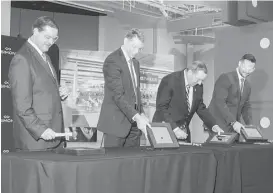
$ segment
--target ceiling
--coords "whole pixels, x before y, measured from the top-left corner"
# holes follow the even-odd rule
[[[174,40],[178,39],[177,43],[181,43],[181,38],[178,36],[185,38],[190,37],[191,40],[196,36],[205,36],[210,35],[203,40],[210,39],[212,28],[224,25],[221,20],[221,11],[219,2],[210,1],[193,1],[145,0],[126,0],[112,1],[108,0],[100,1],[76,1],[54,0],[48,0],[46,1],[11,1],[12,7],[27,9],[76,14],[94,16],[104,16],[106,15],[116,17],[125,26],[133,25],[139,28],[151,28],[163,22],[167,24],[167,30],[174,33]]]
[[[107,15],[115,17],[122,23],[132,25],[139,28],[151,28],[163,22],[167,28],[168,32],[173,33],[173,39],[176,44],[188,43],[193,44],[197,44],[214,43],[214,36],[213,29],[218,27],[228,26],[221,21],[221,2],[207,1],[167,1],[159,0],[124,0],[122,1],[72,1],[83,5],[97,7],[108,10]]]
[[[98,11],[100,10],[95,10],[79,8],[67,5],[65,5],[60,3],[56,3],[48,1],[11,1],[11,7],[16,8],[28,9],[35,10],[47,11],[51,12],[66,13],[82,15],[95,16],[101,16],[106,15],[105,13]]]

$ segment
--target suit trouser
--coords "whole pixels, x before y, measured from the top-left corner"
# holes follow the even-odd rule
[[[122,138],[123,137],[119,137],[105,133],[104,136],[104,147],[139,147],[140,145],[140,137],[142,133],[137,127],[137,124],[135,123],[133,123],[129,133],[126,137]]]

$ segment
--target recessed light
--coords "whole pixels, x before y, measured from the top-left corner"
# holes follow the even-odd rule
[[[262,38],[260,41],[260,47],[264,49],[268,48],[270,45],[270,40],[267,38]]]
[[[252,3],[253,7],[257,7],[257,5],[258,1],[256,0],[252,0]]]
[[[260,124],[262,128],[268,128],[270,125],[270,119],[267,117],[263,117],[262,119],[261,117]]]

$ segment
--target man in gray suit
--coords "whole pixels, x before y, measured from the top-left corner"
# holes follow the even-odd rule
[[[104,89],[104,98],[97,128],[104,133],[104,147],[133,147],[140,146],[140,138],[142,131],[146,134],[146,126],[150,126],[148,120],[144,114],[140,97],[140,81],[139,62],[134,57],[143,49],[144,37],[140,31],[136,29],[133,29],[128,32],[124,39],[124,43],[120,48],[109,55],[106,59],[103,66],[103,71],[105,84]]]
[[[60,142],[60,140],[55,139],[55,135],[63,130],[63,120],[61,104],[61,100],[59,92],[59,87],[57,79],[57,75],[51,63],[50,59],[46,53],[58,38],[58,28],[55,22],[50,18],[45,16],[37,19],[34,23],[32,27],[33,34],[32,35],[15,55],[11,62],[9,72],[9,79],[13,104],[13,109],[14,129],[13,129],[15,144],[15,148],[18,150],[44,150],[56,147]]]

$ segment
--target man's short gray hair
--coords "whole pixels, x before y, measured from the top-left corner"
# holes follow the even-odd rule
[[[190,65],[189,65],[187,69],[192,71],[196,73],[196,72],[201,71],[203,71],[206,75],[208,72],[207,67],[205,63],[206,62],[200,61],[195,61]]]
[[[143,43],[144,43],[144,34],[138,29],[134,28],[130,30],[130,32],[129,30],[125,36],[125,38],[129,39],[130,40],[136,37]]]

